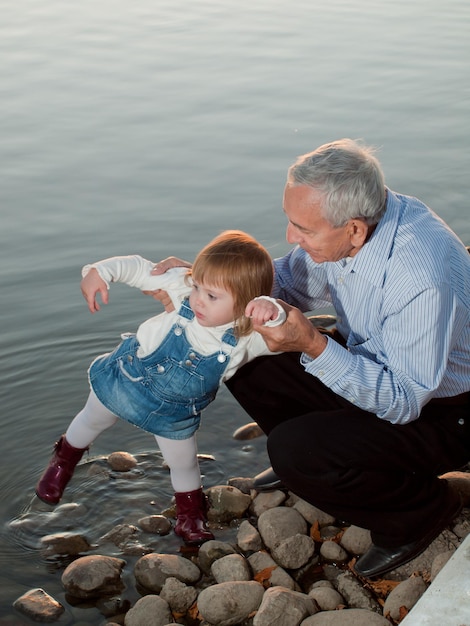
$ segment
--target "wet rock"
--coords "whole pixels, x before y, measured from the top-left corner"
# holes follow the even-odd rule
[[[401,619],[400,610],[404,607],[408,612],[414,606],[426,589],[426,585],[421,576],[416,576],[402,582],[391,591],[386,600],[383,609],[383,613],[385,617],[390,616],[393,620],[398,621]]]
[[[121,580],[121,572],[125,564],[124,560],[112,557],[99,555],[91,555],[82,557],[72,562],[65,570],[62,575],[62,583],[69,594],[77,598],[92,598],[121,591],[124,586]]]
[[[341,594],[346,601],[348,606],[352,608],[361,608],[376,612],[381,612],[380,606],[377,600],[375,600],[369,591],[365,589],[353,575],[349,572],[344,572],[337,577],[336,580],[337,591]]]
[[[297,534],[283,540],[272,548],[271,553],[275,561],[283,567],[287,569],[298,569],[307,563],[313,555],[315,550],[315,545],[313,539],[305,534]]]
[[[349,526],[344,532],[341,538],[341,545],[352,555],[363,555],[368,550],[372,543],[371,538],[370,531],[356,526]]]
[[[204,620],[212,624],[217,624],[217,626],[232,626],[240,624],[249,617],[249,615],[258,609],[263,598],[264,590],[263,586],[257,582],[253,581],[237,581],[235,582],[226,582],[214,585],[203,590],[199,595],[197,601],[198,609]]]
[[[171,531],[172,527],[171,521],[167,517],[163,515],[151,515],[139,519],[138,523],[141,529],[145,532],[157,534],[161,536],[167,535]]]
[[[91,546],[86,538],[80,535],[69,533],[57,533],[59,534],[47,535],[41,539],[41,549],[43,556],[58,555],[77,555],[81,553],[89,551],[94,546]]]
[[[251,569],[246,559],[238,554],[231,554],[214,561],[211,567],[211,572],[216,582],[219,583],[234,581],[247,581],[251,580]]]
[[[206,575],[210,574],[212,565],[216,560],[230,554],[236,554],[236,550],[228,543],[217,540],[211,540],[201,545],[198,555],[198,564],[200,568]]]
[[[209,507],[207,515],[209,521],[224,523],[229,523],[234,519],[240,519],[248,509],[251,503],[251,497],[236,488],[225,485],[208,488],[205,493],[208,497],[209,503]]]
[[[139,532],[137,527],[133,525],[125,524],[120,524],[111,529],[110,531],[100,538],[99,542],[100,544],[108,542],[111,542],[115,545],[122,548],[128,543],[129,539],[133,537]]]
[[[184,557],[177,555],[150,553],[140,558],[136,563],[134,569],[134,574],[138,583],[148,590],[156,593],[160,592],[167,578],[173,577],[187,584],[193,584],[197,582],[201,576],[201,571],[196,565]]]
[[[13,604],[14,608],[33,620],[38,622],[49,623],[57,621],[65,610],[62,605],[42,589],[38,588],[30,590],[18,598]]]
[[[282,541],[297,534],[307,534],[307,524],[305,520],[299,512],[293,508],[281,507],[276,507],[263,512],[258,519],[258,529],[265,545],[269,548],[273,548]]]
[[[363,609],[346,609],[346,610],[322,612],[307,618],[301,622],[300,626],[390,626],[390,622],[382,616]]]
[[[244,520],[241,524],[238,531],[237,538],[237,543],[240,548],[243,552],[252,552],[260,550],[262,547],[262,540],[260,535],[258,531],[248,520]]]
[[[160,593],[160,597],[164,599],[169,605],[172,611],[176,613],[183,614],[193,605],[197,598],[197,590],[193,587],[185,584],[179,580],[173,577],[168,577],[165,582]]]
[[[293,590],[298,590],[299,588],[295,580],[280,566],[276,562],[266,551],[259,551],[249,556],[248,561],[253,572],[255,579],[262,583],[265,587],[274,586],[281,586]]]
[[[333,541],[324,541],[321,546],[320,550],[320,554],[327,562],[341,564],[346,563],[350,558],[348,554],[344,548],[340,545]]]
[[[121,451],[117,451],[112,453],[107,457],[107,461],[109,465],[113,471],[124,472],[131,470],[137,466],[137,460],[134,456],[127,452]]]
[[[306,595],[295,591],[284,589],[281,587],[272,587],[265,592],[260,606],[253,620],[253,626],[281,626],[298,626],[307,616],[315,614],[318,610],[316,603]]]
[[[171,618],[171,613],[169,605],[164,599],[157,595],[148,595],[139,599],[134,606],[126,614],[124,622],[125,626],[147,626],[151,624],[153,626],[164,626],[170,622]]]

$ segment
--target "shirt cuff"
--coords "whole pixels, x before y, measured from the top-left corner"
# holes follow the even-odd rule
[[[349,351],[340,345],[330,337],[326,336],[327,340],[327,345],[323,352],[317,357],[313,358],[304,353],[301,354],[300,363],[304,366],[306,372],[317,377],[324,384],[328,387],[332,388],[338,380],[348,375],[351,370],[352,363],[351,362],[352,356]]]

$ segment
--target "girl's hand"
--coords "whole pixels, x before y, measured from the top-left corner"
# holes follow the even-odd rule
[[[108,289],[105,281],[100,276],[98,272],[95,268],[92,268],[82,280],[80,284],[82,294],[86,301],[89,309],[92,314],[100,310],[100,306],[98,302],[97,296],[99,293],[103,304],[108,304],[109,298]]]
[[[245,316],[251,318],[253,325],[257,326],[261,326],[272,320],[276,320],[279,316],[279,311],[273,302],[263,298],[256,299],[249,302],[245,310]]]

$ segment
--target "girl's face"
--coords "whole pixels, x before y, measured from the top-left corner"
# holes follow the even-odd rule
[[[189,299],[191,308],[194,312],[199,324],[205,327],[211,327],[220,326],[234,321],[234,299],[230,292],[220,287],[213,287],[194,281]]]

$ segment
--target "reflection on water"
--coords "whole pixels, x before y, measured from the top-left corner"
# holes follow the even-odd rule
[[[112,290],[110,304],[94,317],[89,314],[78,290],[81,265],[106,256],[137,253],[156,260],[174,254],[191,260],[203,245],[224,228],[240,228],[259,238],[275,257],[287,252],[281,199],[286,169],[296,156],[332,139],[350,136],[378,146],[389,187],[421,198],[446,220],[466,243],[470,243],[467,209],[470,134],[468,76],[470,5],[460,0],[427,1],[301,0],[294,5],[283,0],[200,2],[190,6],[181,0],[99,3],[88,0],[72,5],[54,0],[3,0],[0,26],[1,82],[0,114],[1,212],[0,245],[1,334],[0,399],[2,422],[0,587],[0,617],[14,614],[10,603],[31,587],[42,587],[61,601],[60,564],[43,560],[37,545],[43,529],[15,525],[26,515],[39,515],[33,489],[56,440],[87,397],[86,370],[93,357],[116,345],[121,332],[135,330],[141,321],[161,310],[156,302],[120,285]],[[87,465],[82,466],[66,498],[86,511],[73,519],[94,541],[110,520],[134,519],[170,496],[168,477],[158,464],[132,483],[86,475]],[[204,466],[206,486],[236,475],[253,475],[267,464],[263,438],[245,443],[233,440],[231,434],[248,419],[224,388],[205,414],[198,438],[200,452],[214,454],[216,461]],[[154,454],[153,438],[121,422],[94,442],[94,456],[118,450]],[[175,537],[160,538],[165,549],[178,549]],[[54,513],[40,513],[54,531]],[[100,623],[99,615],[85,613],[88,623]]]

